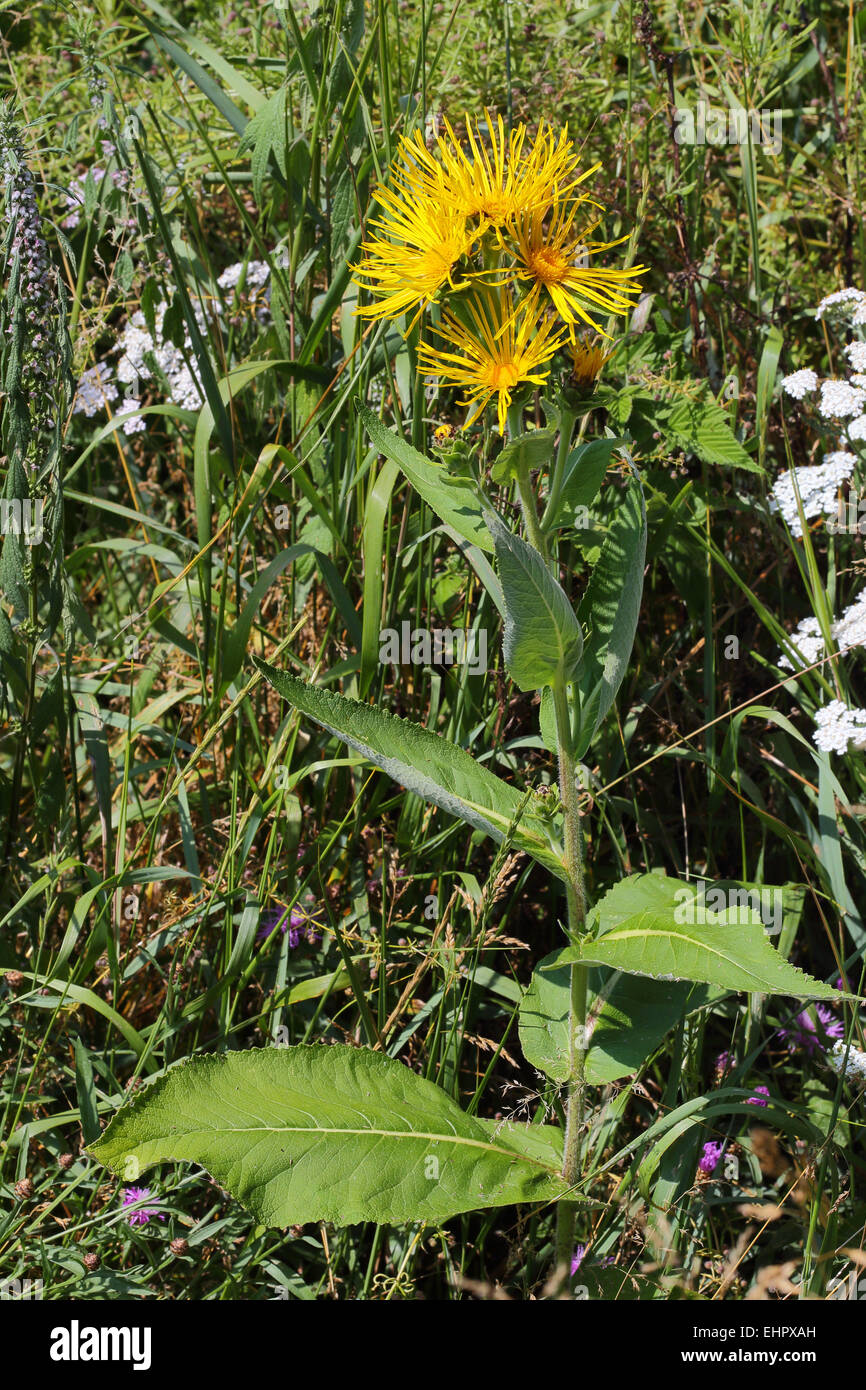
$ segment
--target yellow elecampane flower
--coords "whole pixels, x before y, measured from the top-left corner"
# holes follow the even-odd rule
[[[515,388],[524,384],[542,385],[548,377],[550,359],[563,342],[552,319],[544,320],[530,308],[513,312],[505,289],[498,287],[494,290],[475,292],[463,303],[468,326],[449,312],[444,315],[442,325],[436,331],[448,345],[447,349],[436,348],[424,342],[418,348],[420,369],[438,377],[445,384],[467,388],[467,397],[463,404],[475,407],[466,423],[470,426],[496,395],[499,431],[504,434],[507,412]]]
[[[518,277],[532,281],[529,299],[534,306],[543,295],[547,295],[561,317],[569,326],[573,338],[575,324],[582,322],[607,337],[591,313],[625,314],[633,307],[629,297],[640,293],[640,285],[633,283],[647,268],[642,266],[621,270],[575,264],[578,258],[594,256],[626,241],[627,236],[606,244],[587,240],[597,222],[578,237],[573,230],[576,215],[585,198],[567,204],[557,199],[551,207],[535,209],[518,220],[515,235]]]
[[[565,126],[557,141],[551,128],[542,123],[534,140],[528,144],[526,127],[521,124],[507,136],[501,115],[495,119],[485,110],[487,137],[482,136],[480,120],[466,117],[468,152],[458,139],[449,121],[444,121],[447,137],[439,136],[434,150],[428,149],[418,129],[409,138],[401,136],[401,158],[406,179],[419,193],[450,207],[467,218],[479,217],[483,226],[506,227],[520,213],[545,205],[572,186],[578,159]]]
[[[605,364],[613,354],[612,350],[605,352],[600,345],[583,340],[567,344],[567,349],[572,365],[571,376],[574,385],[582,390],[592,391]]]
[[[469,253],[480,232],[467,228],[465,218],[448,208],[424,198],[418,199],[397,180],[394,188],[377,189],[376,197],[384,209],[384,215],[370,221],[379,234],[361,244],[366,258],[353,268],[353,279],[375,297],[375,303],[357,308],[356,315],[372,319],[395,319],[412,310],[420,313],[446,286],[453,290],[465,288],[469,281],[455,279],[455,267]]]

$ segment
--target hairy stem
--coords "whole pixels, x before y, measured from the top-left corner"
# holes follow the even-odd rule
[[[558,750],[560,795],[563,809],[568,933],[571,944],[578,944],[585,926],[586,908],[581,838],[579,795],[577,787],[571,721],[565,683],[560,681],[553,688]],[[562,1176],[566,1183],[573,1187],[579,1175],[584,1106],[587,1041],[586,1031],[587,1009],[587,966],[577,962],[571,966],[569,1022],[569,1074]],[[555,1260],[557,1268],[569,1268],[573,1249],[575,1210],[573,1203],[563,1199],[558,1205]]]

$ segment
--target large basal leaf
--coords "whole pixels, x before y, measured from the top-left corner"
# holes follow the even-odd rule
[[[367,434],[375,447],[398,466],[413,487],[442,521],[479,548],[489,551],[493,549],[492,541],[483,520],[481,504],[471,480],[462,481],[447,473],[445,469],[434,465],[398,435],[386,427],[368,407],[358,401],[357,409]]]
[[[480,764],[467,753],[437,733],[366,704],[308,684],[253,657],[257,667],[284,698],[406,788],[502,843],[523,799],[517,791]],[[564,877],[562,854],[547,823],[530,811],[525,811],[514,832],[514,844],[560,877]]]
[[[513,1124],[497,1126],[465,1114],[440,1088],[382,1054],[346,1046],[304,1045],[243,1051],[198,1058],[170,1070],[120,1111],[88,1152],[122,1178],[137,1177],[154,1164],[173,1161],[197,1162],[264,1224],[282,1227],[316,1221],[345,1225],[366,1221],[385,1223],[438,1222],[464,1211],[523,1202],[549,1201],[562,1194],[560,1131]]]
[[[841,994],[830,985],[813,979],[784,959],[772,948],[761,919],[746,902],[730,906],[723,912],[711,912],[700,899],[695,886],[657,875],[636,875],[622,881],[599,902],[590,918],[599,935],[564,951],[560,962],[583,961],[661,980],[688,980],[715,985],[719,988],[808,999],[839,999]]]
[[[485,512],[485,519],[494,541],[505,606],[504,661],[510,677],[521,691],[535,690],[560,681],[571,682],[579,670],[583,649],[582,631],[568,597],[548,569],[540,553],[520,537],[509,530],[493,512]]]
[[[694,986],[686,982],[649,981],[616,972],[591,969],[588,1026],[589,1048],[586,1061],[586,1079],[593,1084],[603,1084],[637,1072],[682,1016]],[[540,963],[521,1001],[519,1015],[519,1035],[526,1060],[556,1081],[565,1082],[569,1075],[568,1018],[570,995],[570,969],[566,966],[558,968],[564,948],[551,953]]]
[[[580,624],[591,629],[584,653],[584,662],[580,680],[581,726],[576,756],[582,758],[611,706],[625,674],[632,649],[640,609],[647,538],[646,512],[641,484],[636,473],[628,484],[615,513],[577,614]]]

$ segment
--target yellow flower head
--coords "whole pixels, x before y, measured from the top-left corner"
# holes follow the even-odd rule
[[[451,443],[455,438],[456,432],[453,426],[447,422],[436,427],[433,433],[434,444],[438,447],[444,447]]]
[[[588,240],[597,222],[579,236],[572,229],[579,206],[587,199],[581,199],[568,205],[557,198],[549,208],[536,208],[519,220],[515,233],[518,276],[531,281],[530,302],[535,304],[543,294],[549,297],[560,316],[570,327],[572,338],[576,322],[585,323],[603,336],[607,336],[592,314],[627,313],[633,307],[628,297],[640,294],[640,285],[633,283],[647,268],[642,266],[621,270],[589,266],[589,258],[620,244],[626,237],[605,244]]]
[[[518,214],[547,204],[571,185],[578,160],[565,127],[556,140],[550,127],[542,123],[536,137],[527,149],[526,127],[521,124],[507,136],[501,115],[495,119],[486,110],[487,139],[481,135],[481,122],[466,116],[468,153],[446,119],[447,138],[439,136],[434,151],[428,150],[419,131],[401,141],[401,153],[408,181],[425,196],[442,202],[467,218],[479,217],[482,225],[500,228],[509,225]]]
[[[469,281],[455,279],[455,269],[461,258],[468,254],[479,233],[467,228],[465,219],[451,209],[424,198],[420,199],[397,177],[394,187],[377,189],[376,197],[384,209],[384,216],[371,220],[371,224],[380,234],[361,244],[366,260],[353,268],[355,282],[365,287],[376,299],[376,303],[356,309],[358,316],[374,319],[394,319],[413,309],[421,311],[447,286],[454,290],[464,288]]]
[[[548,376],[550,359],[562,344],[562,337],[555,334],[553,320],[541,321],[537,312],[527,308],[518,314],[513,313],[504,286],[474,292],[465,302],[464,308],[468,326],[447,312],[438,333],[452,350],[434,348],[423,342],[418,349],[420,368],[440,378],[443,383],[465,387],[468,395],[464,403],[475,407],[466,425],[471,424],[482,412],[495,395],[497,399],[499,432],[505,432],[507,410],[512,401],[512,390],[523,384],[542,385]]]
[[[599,344],[591,344],[585,339],[566,345],[572,364],[571,378],[574,385],[581,390],[591,392],[606,362],[612,355],[612,351],[605,352]]]

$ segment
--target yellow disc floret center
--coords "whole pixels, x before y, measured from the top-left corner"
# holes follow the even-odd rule
[[[486,384],[495,390],[510,390],[521,378],[522,373],[520,363],[513,361],[493,362],[488,367]]]
[[[567,259],[561,251],[550,248],[541,248],[535,251],[530,252],[528,259],[529,268],[536,279],[545,284],[551,284],[560,283],[566,276],[571,268]]]

